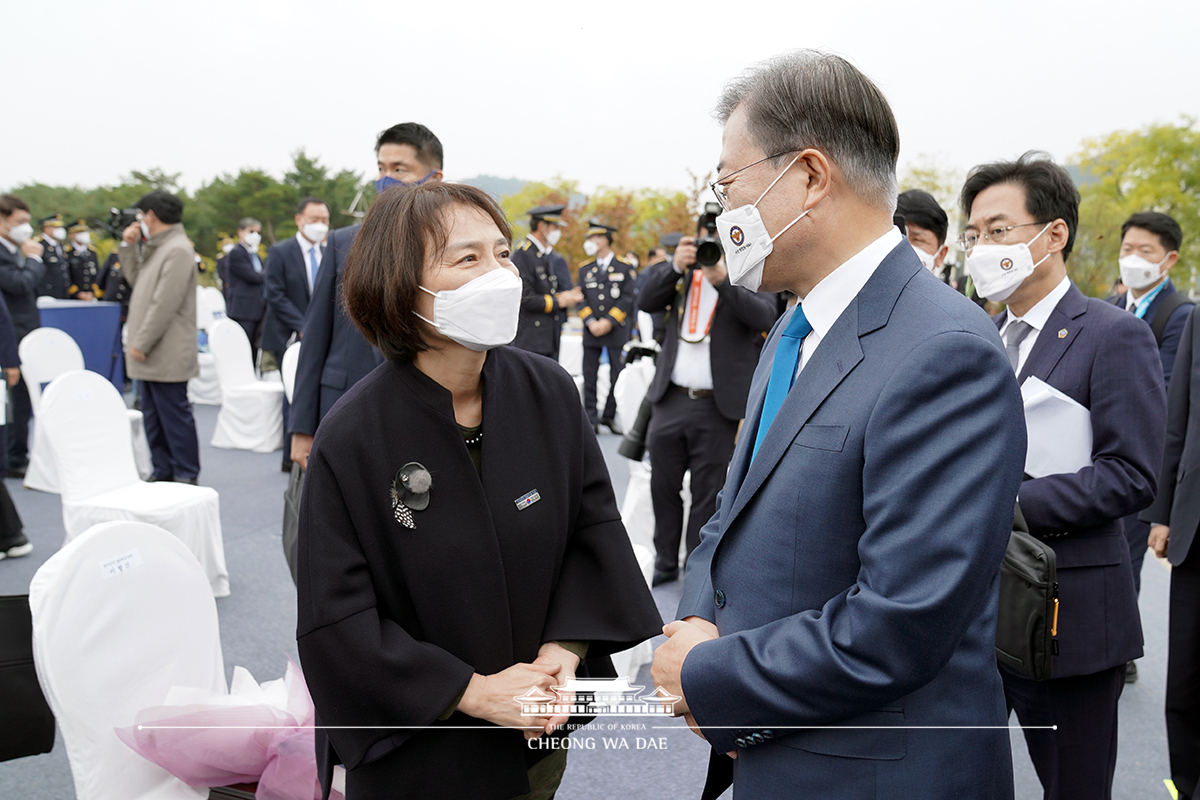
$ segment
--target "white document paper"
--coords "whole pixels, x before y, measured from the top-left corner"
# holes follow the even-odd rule
[[[1068,396],[1032,375],[1024,381],[1021,388],[1027,427],[1028,443],[1025,472],[1035,479],[1054,474],[1072,474],[1092,465],[1092,453],[1093,435],[1089,410]]]

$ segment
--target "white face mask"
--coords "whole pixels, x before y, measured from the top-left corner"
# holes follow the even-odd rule
[[[143,219],[140,223],[140,229],[144,238],[148,240],[152,237],[147,223]]]
[[[51,234],[54,239],[60,242],[64,241],[67,237],[67,232],[63,227],[58,227],[53,229]]]
[[[243,235],[243,241],[251,250],[256,250],[261,242],[261,234],[257,232],[249,232]]]
[[[18,245],[24,244],[33,236],[33,229],[31,223],[24,223],[10,229],[8,233],[8,238]]]
[[[1159,263],[1153,264],[1136,254],[1131,254],[1119,259],[1120,274],[1123,283],[1131,289],[1139,290],[1148,287],[1161,277],[1160,267],[1169,258],[1170,252]]]
[[[323,241],[329,230],[329,226],[322,223],[310,223],[303,226],[302,231],[303,236],[311,242],[315,244]]]
[[[599,252],[599,245],[595,242],[587,239],[583,244],[584,253],[589,257],[593,257]]]
[[[799,153],[772,182],[754,203],[724,211],[715,221],[724,248],[729,280],[734,285],[757,291],[761,283],[765,259],[773,251],[773,241],[779,237],[810,212],[811,208],[803,212],[773,237],[768,232],[756,206],[798,159]]]
[[[510,269],[501,267],[495,269],[453,290],[445,290],[435,293],[423,287],[419,288],[434,297],[434,320],[429,320],[417,313],[417,316],[434,327],[438,332],[471,350],[481,352],[510,343],[515,339],[517,332],[523,283]]]
[[[554,248],[561,238],[562,230],[556,227],[550,230],[546,237],[547,242],[549,247]]]
[[[1005,302],[1034,270],[1049,257],[1049,253],[1035,264],[1028,246],[1043,234],[1053,223],[1046,224],[1029,243],[1005,244],[976,244],[966,256],[966,266],[979,295],[990,301]]]
[[[927,270],[933,271],[935,266],[935,256],[927,252],[923,249],[913,245],[913,248],[915,253],[922,264]]]
[[[86,232],[75,234],[74,239],[75,243],[82,248],[87,247],[90,243],[90,233]]]

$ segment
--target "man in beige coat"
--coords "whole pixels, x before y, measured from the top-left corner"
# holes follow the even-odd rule
[[[196,310],[196,271],[193,249],[181,225],[183,203],[178,197],[161,190],[144,195],[136,206],[142,211],[139,221],[125,229],[119,257],[133,290],[127,320],[127,370],[130,377],[139,380],[142,409],[153,462],[152,481],[173,481],[196,484],[200,466],[198,440],[192,411],[187,398],[187,381],[198,374]]]

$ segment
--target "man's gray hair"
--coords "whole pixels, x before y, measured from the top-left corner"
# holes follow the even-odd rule
[[[813,50],[801,50],[772,58],[749,69],[726,86],[714,113],[723,126],[736,109],[743,108],[752,141],[767,155],[791,154],[810,147],[824,153],[839,167],[850,187],[863,201],[894,211],[897,194],[896,168],[899,149],[899,135],[895,118],[884,95],[872,81],[842,57]],[[784,156],[771,160],[777,169]]]
[[[238,231],[243,230],[253,226],[259,226],[261,229],[261,224],[259,220],[251,217],[245,217],[240,220],[237,227]]]

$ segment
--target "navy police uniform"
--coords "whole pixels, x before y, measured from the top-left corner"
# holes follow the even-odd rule
[[[617,379],[623,367],[622,348],[629,339],[633,322],[629,318],[634,315],[637,280],[637,270],[610,253],[606,265],[594,260],[581,267],[579,275],[585,302],[579,313],[583,323],[583,351],[584,405],[592,425],[604,424],[616,433],[613,423],[616,414],[615,387]],[[608,395],[602,413],[598,413],[597,392],[597,375],[603,349],[607,350],[610,367]],[[613,325],[612,331],[601,337],[593,336],[587,327],[590,320],[609,319]],[[592,222],[586,236],[602,234],[609,237],[610,243],[614,228]]]
[[[100,298],[98,252],[90,243],[81,248],[72,241],[71,250],[67,255],[69,283],[67,291],[68,297],[75,299],[80,292],[90,292],[95,297]],[[71,227],[67,231],[73,238],[76,234],[89,232],[83,219]]]
[[[95,297],[101,300],[120,303],[121,307],[121,321],[123,325],[127,316],[132,288],[124,276],[119,259],[118,251],[114,250],[107,258],[97,278],[98,290]]]
[[[43,247],[42,259],[45,266],[45,272],[41,282],[36,289],[36,296],[45,296],[57,299],[67,299],[70,282],[68,260],[62,241],[44,234],[38,239]],[[61,213],[39,220],[42,229],[59,229],[64,227]]]
[[[562,325],[566,318],[566,310],[559,307],[556,298],[557,293],[573,288],[566,260],[551,249],[544,251],[539,243],[530,236],[515,246],[512,261],[517,268],[523,284],[523,292],[517,337],[512,344],[519,348],[558,360]],[[529,211],[532,230],[540,220],[561,225],[561,215],[566,206],[539,206]]]

